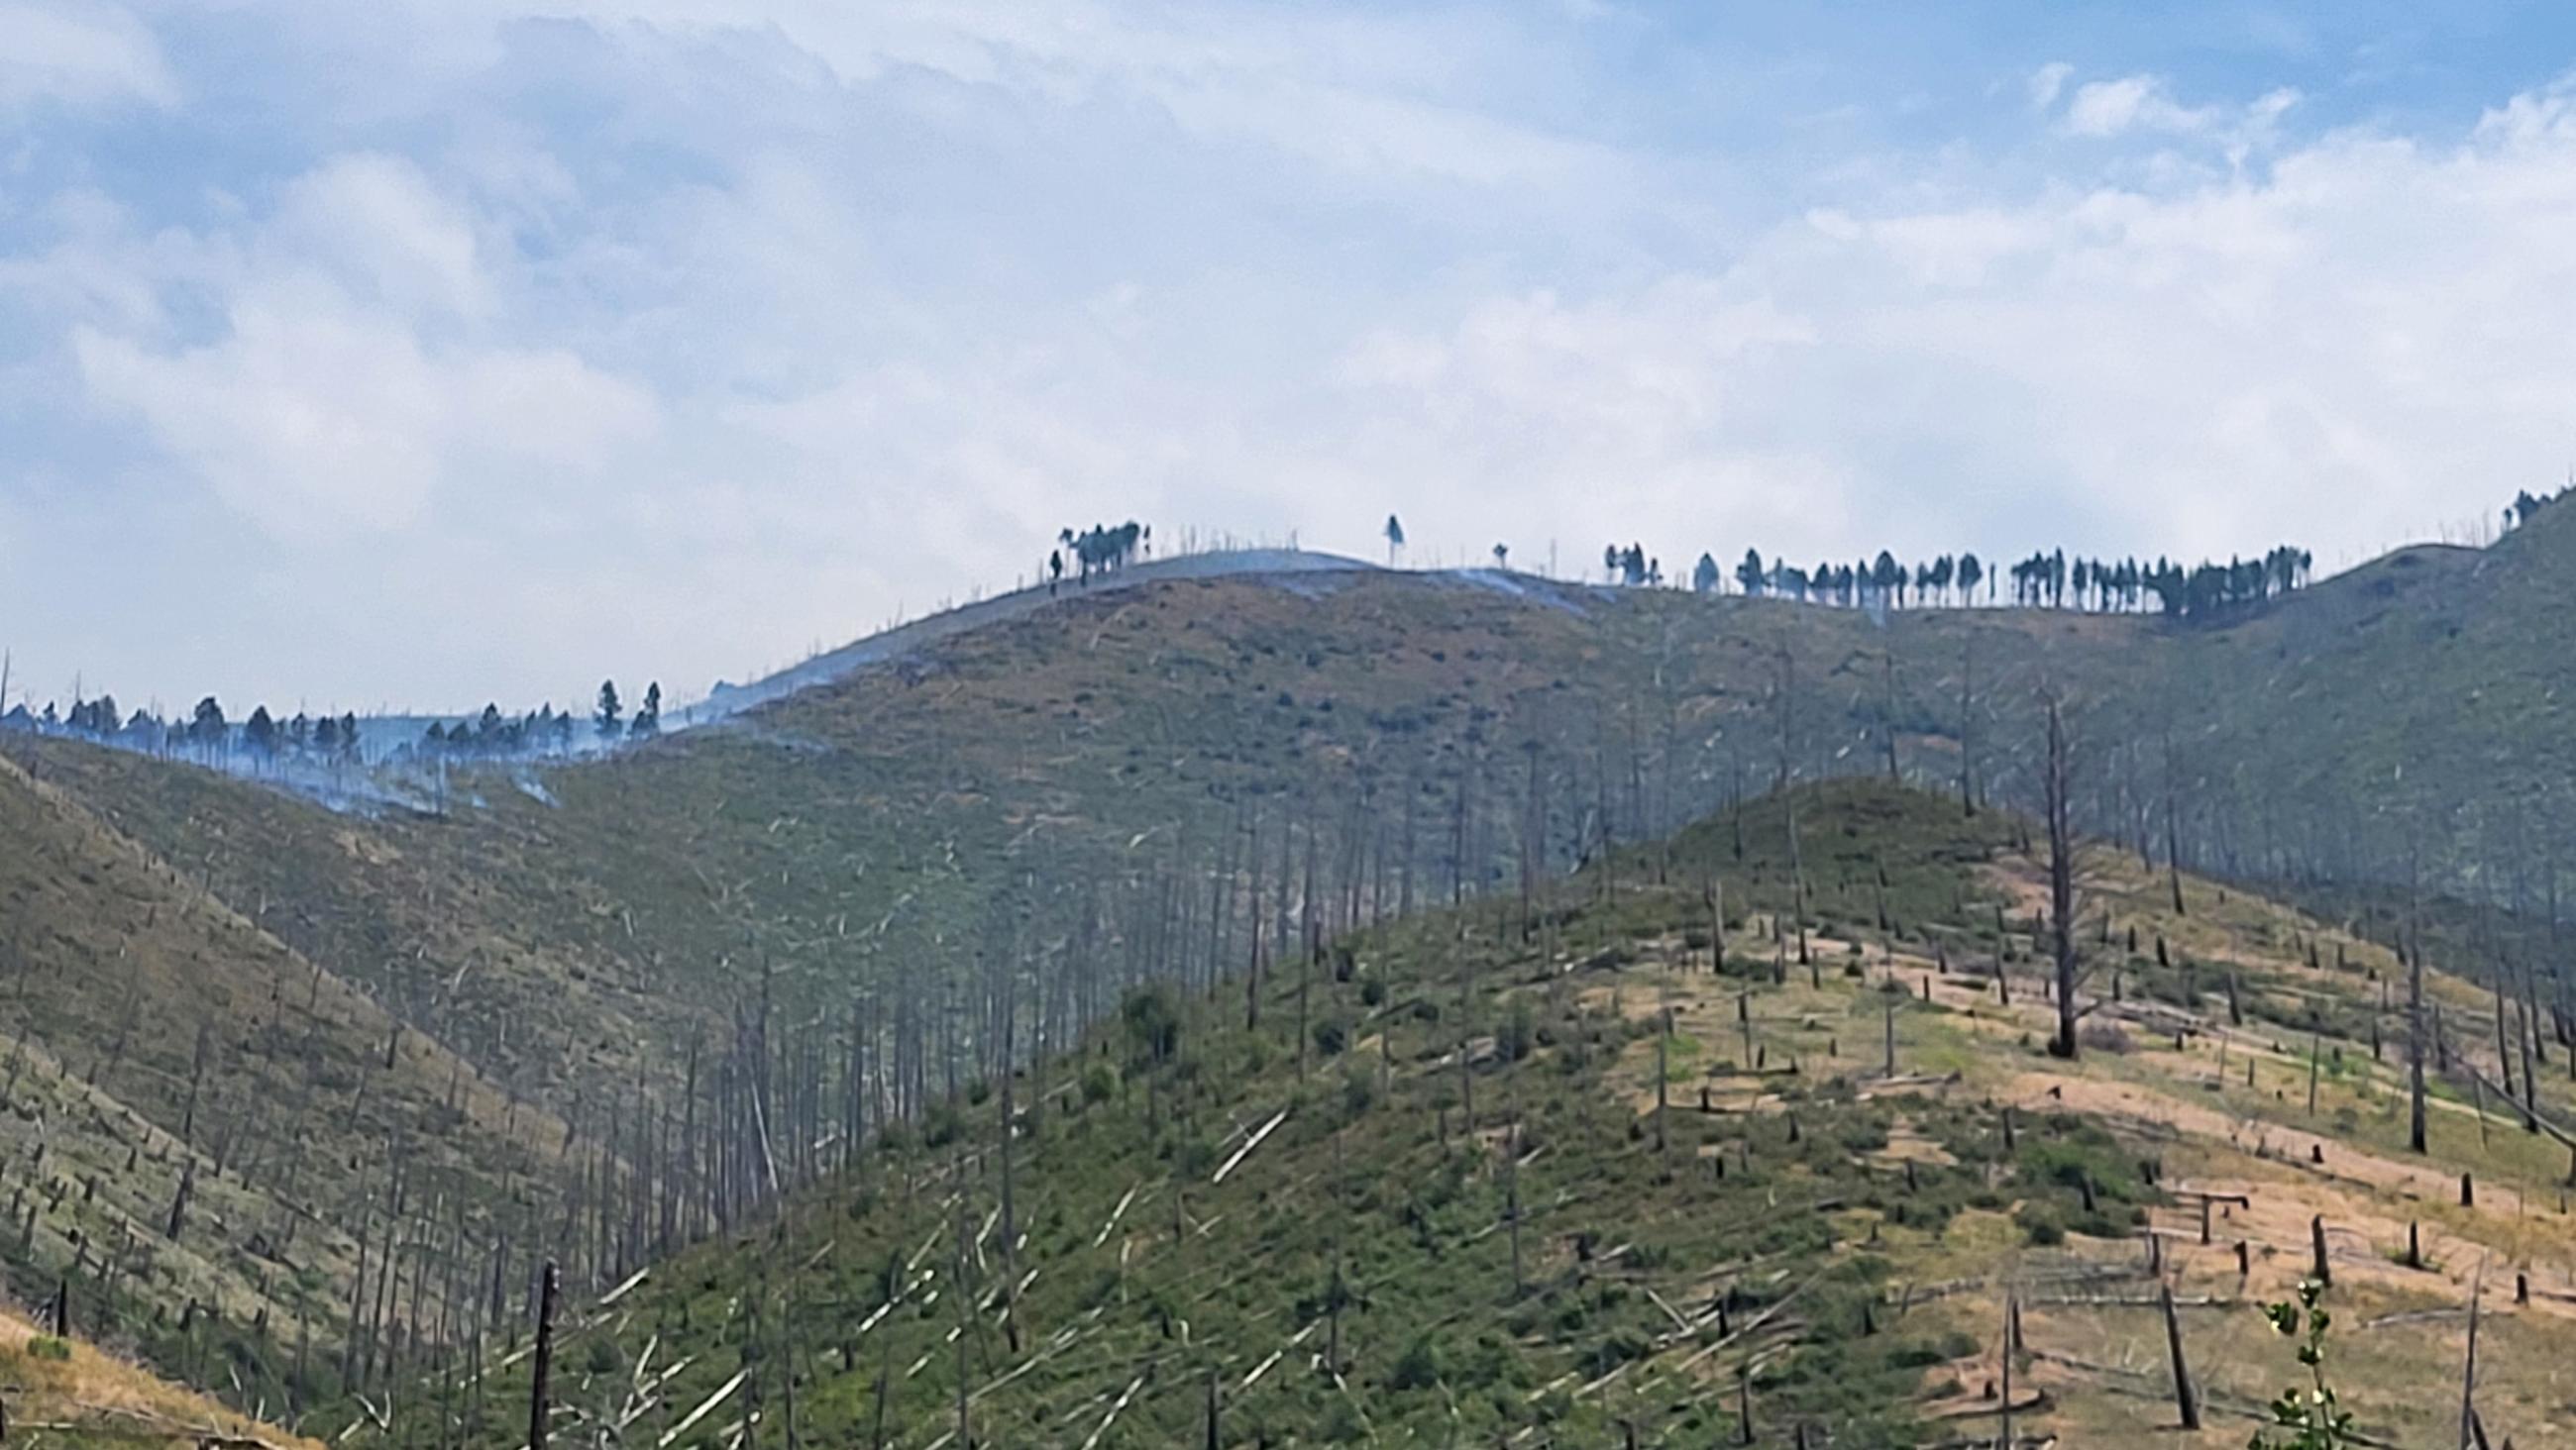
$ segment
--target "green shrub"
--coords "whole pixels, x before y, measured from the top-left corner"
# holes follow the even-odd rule
[[[1081,1079],[1081,1092],[1086,1104],[1095,1105],[1106,1101],[1116,1093],[1118,1082],[1117,1073],[1105,1063],[1095,1062],[1085,1069]]]
[[[1327,1018],[1313,1023],[1310,1035],[1319,1054],[1328,1058],[1340,1055],[1348,1045],[1348,1029],[1340,1020],[1332,1018]]]
[[[1442,1364],[1436,1346],[1426,1334],[1411,1341],[1390,1369],[1387,1384],[1398,1391],[1432,1389],[1440,1383],[1442,1376]]]

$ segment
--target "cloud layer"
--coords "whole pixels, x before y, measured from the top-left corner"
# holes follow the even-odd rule
[[[2303,67],[2266,50],[2210,75],[2041,50],[1949,91],[1824,84],[1798,46],[1715,45],[1655,13],[1353,9],[1288,24],[1266,7],[911,5],[766,14],[674,3],[607,4],[201,13],[1,5],[0,129],[0,478],[0,619],[21,659],[137,697],[211,689],[283,703],[464,705],[571,698],[609,672],[693,692],[1031,569],[1060,524],[1130,516],[1366,552],[1386,511],[1402,512],[1418,555],[1580,565],[1613,536],[1664,556],[2040,548],[2222,554],[2295,538],[2331,561],[2473,517],[2568,467],[2576,326],[2576,109],[2545,77],[2414,112],[2351,101],[2334,56]]]

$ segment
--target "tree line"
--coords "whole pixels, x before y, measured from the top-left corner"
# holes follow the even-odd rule
[[[515,757],[535,753],[569,753],[580,722],[570,711],[555,712],[549,703],[518,718],[506,717],[490,702],[479,715],[452,723],[434,722],[428,726],[414,754],[431,759]],[[658,682],[652,682],[630,719],[613,680],[601,684],[588,724],[595,737],[604,744],[653,738],[659,734],[663,694]]]
[[[1050,590],[1062,580],[1070,554],[1077,572],[1077,582],[1087,583],[1092,574],[1121,568],[1140,551],[1150,548],[1151,528],[1132,519],[1114,528],[1100,523],[1078,533],[1069,526],[1059,531],[1058,547],[1050,552],[1047,568]]]
[[[51,700],[32,712],[23,702],[0,716],[0,729],[70,737],[153,755],[189,754],[208,764],[334,768],[366,764],[365,735],[355,712],[313,715],[302,711],[281,720],[263,703],[235,721],[214,694],[201,698],[185,718],[167,718],[143,708],[124,715],[112,694],[74,699],[67,709]],[[546,704],[517,716],[505,715],[494,702],[462,720],[433,720],[416,741],[398,745],[389,758],[396,761],[495,759],[570,752],[583,725],[603,744],[654,738],[660,733],[663,697],[659,682],[652,682],[630,717],[613,681],[603,681],[588,720]]]
[[[33,713],[22,703],[0,718],[0,728],[63,736],[154,754],[193,752],[210,759],[244,754],[258,761],[289,759],[325,765],[359,763],[363,736],[355,713],[311,715],[301,711],[281,721],[263,704],[237,723],[229,718],[215,695],[202,698],[185,718],[166,718],[144,708],[123,715],[112,694],[90,699],[74,699],[67,711],[51,700]]]
[[[2257,558],[2201,563],[2188,568],[2169,560],[2069,558],[2063,549],[2033,554],[2011,565],[1989,565],[1975,553],[1945,554],[1909,566],[1884,549],[1871,559],[1803,567],[1749,547],[1731,573],[1736,588],[1744,595],[1840,607],[1872,609],[1977,605],[1982,587],[1986,604],[1995,604],[2007,579],[2014,607],[2074,609],[2092,612],[2140,612],[2151,601],[2162,614],[2177,619],[2209,619],[2284,596],[2312,582],[2313,555],[2304,549],[2284,544]],[[1662,583],[1661,565],[1635,544],[1604,549],[1604,570],[1613,583],[1652,588]],[[1691,589],[1701,593],[1724,593],[1729,575],[1711,553],[1702,552],[1691,574]]]

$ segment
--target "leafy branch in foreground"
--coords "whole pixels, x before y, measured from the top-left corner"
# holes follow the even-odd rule
[[[2351,1415],[2341,1409],[2336,1393],[2326,1382],[2324,1374],[2325,1340],[2332,1316],[2320,1306],[2325,1284],[2311,1277],[2299,1283],[2296,1304],[2278,1303],[2266,1307],[2265,1313],[2276,1333],[2298,1340],[2298,1361],[2309,1370],[2310,1385],[2286,1390],[2271,1403],[2272,1426],[2254,1433],[2247,1450],[2338,1450],[2356,1444]]]

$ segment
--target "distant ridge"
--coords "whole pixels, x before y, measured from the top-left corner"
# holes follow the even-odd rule
[[[881,631],[742,685],[718,680],[703,703],[690,708],[686,724],[700,724],[721,719],[804,689],[836,681],[863,667],[899,658],[925,645],[971,630],[1021,616],[1054,602],[1163,582],[1279,574],[1372,571],[1379,566],[1342,555],[1293,549],[1249,549],[1190,554],[1141,562],[1093,575],[1087,584],[1067,579],[1051,591],[1044,583],[953,608]]]

